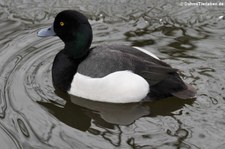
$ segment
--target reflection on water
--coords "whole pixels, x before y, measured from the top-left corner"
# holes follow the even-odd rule
[[[1,148],[42,148],[46,149],[57,148],[61,149],[80,148],[147,148],[224,148],[225,144],[224,94],[225,86],[225,63],[224,59],[225,51],[225,24],[224,13],[225,7],[213,6],[208,7],[188,6],[180,6],[178,1],[174,0],[168,1],[138,0],[134,1],[124,0],[114,0],[110,1],[104,0],[94,2],[90,0],[64,1],[26,1],[7,0],[9,1],[0,1],[0,140]],[[53,87],[51,79],[51,68],[54,57],[59,50],[63,48],[63,43],[57,38],[38,38],[36,34],[37,30],[45,26],[49,26],[58,12],[65,9],[76,9],[87,15],[91,23],[94,34],[93,45],[105,43],[114,44],[112,43],[140,46],[156,54],[162,59],[173,66],[180,69],[185,82],[193,84],[198,90],[198,96],[196,100],[181,100],[173,98],[148,103],[124,104],[111,104],[95,102],[69,96],[56,91]]]
[[[167,116],[173,116],[172,112],[177,110],[183,107],[187,102],[190,106],[194,100],[189,100],[187,101],[174,98],[169,99],[156,102],[148,103],[141,103],[119,104],[113,104],[97,102],[86,100],[72,96],[68,99],[73,102],[68,102],[63,106],[53,102],[45,103],[47,102],[37,102],[41,105],[58,119],[65,124],[69,126],[82,131],[86,131],[92,134],[101,136],[107,141],[108,141],[115,146],[121,146],[121,139],[123,136],[123,130],[119,127],[124,127],[124,126],[128,127],[135,123],[135,121],[142,117],[146,117]],[[104,131],[102,132],[92,126],[93,124],[100,128],[104,128]],[[185,130],[178,130],[182,135],[186,132],[180,132],[181,131],[187,131]],[[107,137],[108,134],[112,135],[112,139]],[[170,107],[166,107],[170,104],[174,105]],[[116,135],[117,137],[116,141],[114,140]],[[130,141],[134,139],[128,139],[129,143]],[[68,98],[68,96],[64,95],[65,98]]]
[[[47,108],[47,110],[60,120],[66,124],[72,127],[85,131],[90,127],[90,123],[92,119],[99,125],[103,124],[114,125],[130,125],[140,118],[145,116],[146,117],[148,116],[153,117],[161,115],[163,116],[174,115],[170,113],[182,108],[186,104],[192,104],[194,100],[187,100],[189,101],[181,100],[176,98],[172,98],[165,100],[155,102],[147,103],[138,103],[120,104],[116,104],[96,102],[72,96],[70,98],[71,102],[69,101],[63,106],[58,106],[58,104],[53,102],[48,103],[44,102],[37,102],[41,105]],[[174,105],[170,107],[167,107],[169,103]]]

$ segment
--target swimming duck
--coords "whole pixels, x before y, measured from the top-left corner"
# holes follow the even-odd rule
[[[73,10],[66,10],[59,13],[56,17],[52,26],[48,28],[42,29],[38,32],[38,36],[42,37],[51,36],[57,36],[64,42],[65,46],[55,57],[52,68],[52,78],[54,87],[63,91],[67,92],[72,95],[92,100],[103,102],[120,103],[139,102],[145,99],[161,99],[171,96],[175,96],[182,99],[194,98],[196,94],[196,90],[191,85],[184,83],[177,72],[178,70],[173,68],[169,65],[162,61],[156,56],[148,51],[138,47],[132,47],[124,45],[101,45],[90,48],[93,38],[91,25],[89,23],[87,18],[80,12]]]

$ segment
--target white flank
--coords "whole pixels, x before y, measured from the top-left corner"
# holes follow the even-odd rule
[[[157,56],[150,52],[142,48],[133,46],[133,48],[134,48],[148,55],[149,55],[154,58],[160,60]]]
[[[149,91],[149,85],[145,79],[140,76],[129,71],[118,71],[101,78],[93,78],[77,73],[75,75],[73,79],[69,93],[70,94],[80,97],[96,101],[104,102],[119,103],[123,103],[138,102],[147,96],[147,95]]]

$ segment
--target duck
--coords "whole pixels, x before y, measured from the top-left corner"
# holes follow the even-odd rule
[[[72,96],[78,97],[99,102],[118,103],[130,103],[163,99],[173,96],[182,99],[190,99],[196,97],[196,90],[192,85],[185,83],[179,75],[179,70],[172,67],[158,58],[157,56],[145,49],[138,47],[133,47],[125,45],[115,45],[104,44],[91,47],[93,37],[92,28],[86,16],[78,11],[74,10],[64,10],[57,14],[53,23],[50,27],[41,29],[37,32],[37,36],[41,37],[58,36],[64,43],[64,48],[55,55],[52,67],[52,81],[55,88],[67,93]]]

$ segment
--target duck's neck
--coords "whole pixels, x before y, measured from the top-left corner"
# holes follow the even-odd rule
[[[81,58],[86,55],[89,51],[90,45],[91,47],[92,37],[92,30],[90,25],[88,24],[84,25],[82,25],[77,31],[71,34],[72,38],[71,39],[73,40],[63,41],[65,42],[65,46],[64,50],[67,55],[75,59],[77,59]]]

